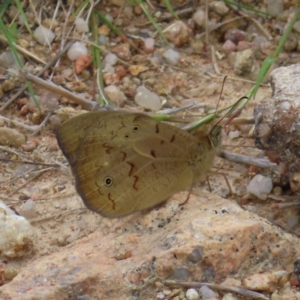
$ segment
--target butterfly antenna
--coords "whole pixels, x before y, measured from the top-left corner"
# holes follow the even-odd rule
[[[213,146],[216,147],[220,144],[221,130],[222,129],[220,125],[218,125],[226,115],[220,119],[212,128],[209,133],[210,140]],[[214,118],[216,118],[218,111],[219,104],[220,102],[224,87],[227,76],[225,76],[223,80],[222,86],[219,98],[217,104],[216,109],[214,113]]]

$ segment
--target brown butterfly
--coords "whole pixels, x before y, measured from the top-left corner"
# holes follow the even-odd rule
[[[221,139],[221,127],[216,125],[209,134],[197,133],[193,134],[166,123],[158,121],[144,114],[115,111],[98,111],[83,114],[70,119],[61,126],[57,133],[58,144],[68,160],[75,178],[77,191],[88,208],[106,217],[120,217],[152,207],[162,202],[175,193],[192,186],[193,182],[204,178],[211,167],[214,158]]]

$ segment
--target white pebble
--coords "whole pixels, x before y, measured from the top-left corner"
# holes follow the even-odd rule
[[[141,106],[147,109],[149,109],[153,111],[157,111],[161,109],[161,103],[160,99],[157,94],[154,93],[150,91],[150,90],[143,86],[139,86],[137,89],[137,92],[135,96],[134,100],[136,104]]]
[[[267,0],[267,7],[266,12],[272,16],[277,16],[283,12],[284,8],[284,1],[282,0]]]
[[[200,10],[197,10],[194,14],[192,18],[196,24],[197,24],[201,27],[204,26],[205,20],[205,13],[204,11],[199,9]]]
[[[159,292],[156,297],[157,299],[161,300],[165,299],[165,295],[161,292]]]
[[[212,300],[217,299],[217,296],[215,292],[206,286],[202,286],[199,290],[200,294],[202,295],[202,299],[205,300]]]
[[[124,9],[124,13],[127,18],[131,19],[133,16],[133,11],[131,7],[130,6],[126,6]]]
[[[20,209],[20,215],[21,215],[27,219],[34,218],[36,215],[36,204],[32,199],[28,199],[30,200],[25,201],[22,205]]]
[[[257,197],[262,200],[266,200],[267,197],[266,194],[270,193],[273,187],[272,181],[271,178],[258,174],[251,180],[247,187],[247,192],[254,194]]]
[[[170,50],[165,51],[163,55],[163,56],[168,63],[175,66],[176,65],[177,65],[180,55],[180,54],[172,49],[168,49]]]
[[[41,25],[35,29],[34,34],[35,39],[41,44],[44,45],[50,45],[53,41],[55,37],[55,35],[52,31],[45,27]]]
[[[200,299],[200,297],[198,293],[195,289],[188,289],[186,293],[186,298],[189,300],[196,300]]]
[[[114,85],[110,85],[104,88],[104,90],[105,94],[109,100],[118,105],[119,107],[126,99],[126,97],[122,91],[120,91],[118,87]]]
[[[102,70],[103,73],[107,73],[114,74],[115,72],[115,68],[109,64],[107,62]]]
[[[14,257],[20,257],[24,255],[32,247],[34,239],[34,231],[31,225],[23,216],[19,216],[6,205],[0,201],[0,249],[1,255],[13,258]]]
[[[74,61],[78,58],[88,53],[88,51],[86,47],[80,42],[75,42],[70,48],[67,53],[68,58],[72,61]]]
[[[238,130],[234,130],[236,131],[230,131],[228,135],[229,140],[230,139],[234,139],[240,136],[240,131]]]
[[[74,22],[76,30],[80,33],[87,32],[89,31],[89,28],[87,22],[82,18],[76,18],[75,22]]]
[[[113,22],[113,18],[112,15],[108,14],[105,16],[106,20],[107,20],[112,23]]]
[[[99,35],[99,44],[102,45],[107,45],[109,42],[109,38],[107,36],[103,35]]]
[[[154,51],[154,46],[155,40],[152,38],[146,38],[144,41],[144,50],[148,53],[150,53]]]
[[[18,21],[19,25],[23,26],[25,23],[23,15],[20,14],[18,18]]]
[[[113,66],[117,63],[118,59],[118,58],[115,54],[111,53],[110,53],[106,55],[104,59],[105,62],[110,65]]]

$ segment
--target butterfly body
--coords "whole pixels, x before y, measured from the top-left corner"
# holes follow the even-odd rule
[[[211,167],[217,149],[209,135],[203,135],[197,136],[171,125],[157,121],[143,114],[111,111],[101,111],[88,113],[75,117],[64,123],[58,131],[57,136],[59,145],[69,162],[76,181],[76,189],[88,208],[106,217],[121,217],[137,211],[152,207],[167,199],[171,195],[192,185],[194,181],[204,178]],[[218,144],[220,136],[219,130],[216,134],[217,145]]]

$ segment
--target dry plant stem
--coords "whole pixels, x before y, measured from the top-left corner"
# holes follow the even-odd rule
[[[45,80],[40,79],[40,78],[28,73],[28,74],[25,75],[26,80],[28,80],[52,92],[68,98],[77,104],[82,106],[83,109],[92,110],[97,106],[96,102],[85,99],[61,87],[54,84],[55,83],[45,81]]]
[[[78,208],[64,212],[65,213],[60,213],[53,215],[51,215],[51,216],[39,219],[33,220],[29,223],[33,224],[36,223],[43,222],[51,220],[55,218],[59,218],[66,215],[71,214],[75,212],[81,210],[86,211],[88,210],[84,207],[79,207],[81,208]]]
[[[260,22],[253,18],[249,16],[245,13],[239,9],[233,6],[229,5],[232,10],[236,13],[249,20],[253,22],[254,24],[262,34],[266,37],[268,41],[271,41],[273,39],[270,33],[264,28]]]
[[[215,47],[213,46],[211,46],[211,57],[214,69],[217,75],[220,75],[221,73],[217,63],[215,52]]]
[[[17,126],[25,129],[32,132],[36,132],[38,130],[39,126],[37,125],[30,126],[10,119],[2,116],[0,116],[0,119],[2,119],[7,122],[10,123],[11,123]]]
[[[209,34],[210,33],[229,23],[242,18],[244,17],[236,17],[229,20],[225,21],[224,22],[219,24],[215,27],[209,30]],[[204,32],[200,34],[199,33],[198,38],[204,37],[202,36],[206,35],[206,32]]]
[[[227,151],[223,151],[223,150],[216,154],[220,157],[236,163],[240,163],[248,165],[256,166],[262,168],[267,168],[276,169],[278,164],[270,162],[268,159],[264,159],[252,157],[240,154],[234,153]]]
[[[267,196],[272,199],[284,202],[290,201],[294,202],[297,201],[295,200],[299,201],[299,195],[292,195],[294,196],[284,195],[268,194]],[[292,202],[288,202],[290,203]]]
[[[55,65],[55,64],[66,51],[68,51],[74,42],[74,41],[67,43],[66,47],[57,53],[56,57],[55,57],[39,72],[38,72],[37,76],[40,76],[52,66]],[[15,95],[12,96],[0,109],[0,111],[3,111],[5,109],[27,89],[27,85],[25,84],[24,84]]]
[[[52,115],[53,114],[49,112],[45,118],[39,126],[37,126],[37,128],[33,133],[32,135],[37,135],[46,124]]]
[[[291,202],[284,203],[280,203],[276,204],[276,206],[275,207],[280,209],[283,208],[291,207],[295,206],[299,206],[300,204],[300,200]]]
[[[25,155],[22,153],[17,152],[16,150],[5,147],[0,145],[0,149],[2,152],[6,152],[10,153],[14,155],[23,157],[25,159],[31,159],[29,158]]]
[[[259,293],[255,292],[245,289],[237,287],[227,285],[215,284],[213,283],[183,282],[171,280],[167,280],[163,282],[167,285],[174,286],[178,286],[192,288],[199,288],[203,286],[206,286],[212,289],[225,292],[231,292],[235,293],[254,299],[269,300],[269,297],[267,297]]]
[[[205,33],[206,41],[206,45],[209,45],[209,37],[208,22],[208,0],[205,0]]]
[[[254,124],[255,120],[254,121],[254,117],[239,117],[241,118],[236,118],[232,120],[231,119],[230,125],[241,125],[250,124]],[[226,118],[222,120],[220,118],[216,118],[215,121],[217,124],[219,120],[221,122],[219,123],[223,125],[227,124],[228,120],[228,118]]]
[[[43,60],[38,57],[25,49],[14,43],[15,48],[20,52],[25,55],[44,65],[48,64]],[[4,43],[7,43],[7,40],[3,37],[0,36],[0,41]]]
[[[25,182],[10,193],[6,196],[9,197],[10,197],[19,190],[23,187],[28,183],[36,178],[45,172],[52,169],[53,168],[48,168],[38,171],[38,173],[34,175]],[[6,198],[5,196],[4,198]]]

